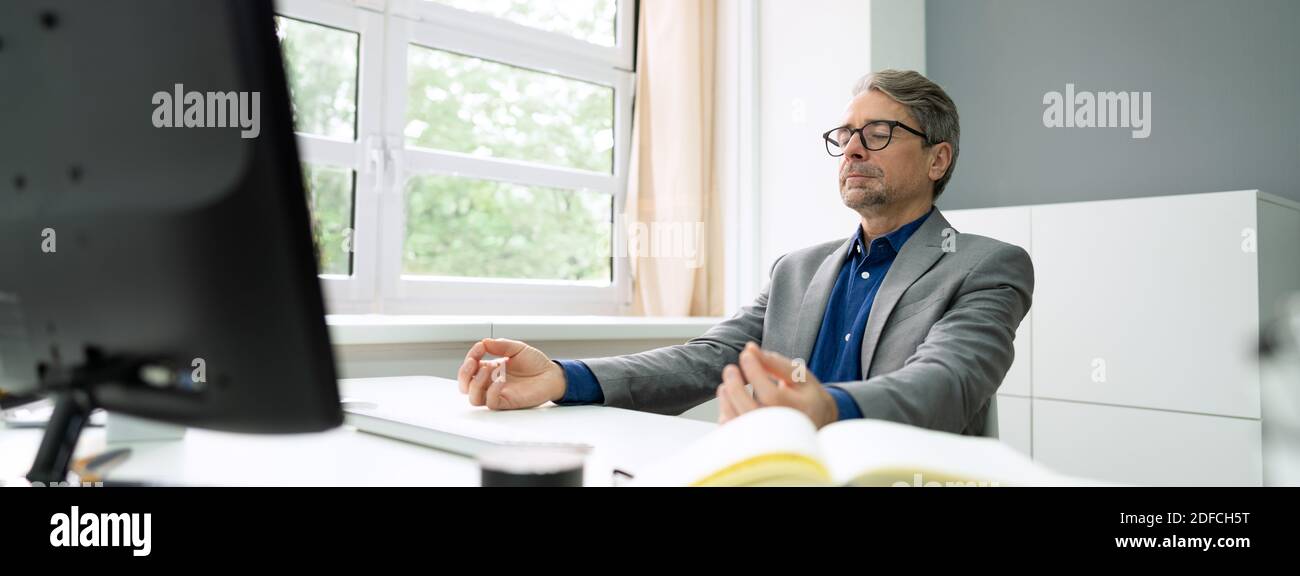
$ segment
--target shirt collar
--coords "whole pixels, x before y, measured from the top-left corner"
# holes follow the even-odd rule
[[[901,251],[902,247],[913,234],[924,222],[934,210],[933,204],[931,209],[920,217],[873,241],[874,246],[888,248],[890,254],[896,254]],[[862,228],[860,224],[856,228],[853,244],[847,256],[851,258],[865,257],[870,254],[873,258],[880,255],[879,249],[876,254],[872,255],[864,241]]]

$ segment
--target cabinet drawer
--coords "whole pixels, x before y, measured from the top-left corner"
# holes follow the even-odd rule
[[[1035,460],[1062,473],[1094,479],[1133,484],[1168,486],[1213,485],[1242,485],[1257,486],[1262,484],[1261,428],[1259,420],[1035,399],[1032,410],[1033,453]]]
[[[1027,456],[1032,456],[1031,433],[1031,400],[1027,398],[999,394],[997,398],[998,408],[998,433],[999,439]]]

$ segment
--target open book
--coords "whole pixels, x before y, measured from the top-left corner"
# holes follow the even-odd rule
[[[768,407],[749,412],[717,429],[681,452],[638,475],[635,484],[651,486],[785,486],[814,485],[887,486],[973,486],[1076,485],[1088,482],[1054,473],[996,439],[963,436],[879,420],[859,419],[836,422],[817,431],[807,415],[787,407]]]

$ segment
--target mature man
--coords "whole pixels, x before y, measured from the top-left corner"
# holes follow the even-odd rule
[[[762,405],[785,405],[804,411],[818,427],[846,418],[878,418],[970,435],[982,435],[989,402],[1012,363],[1015,330],[1031,306],[1033,270],[1029,255],[1021,248],[981,236],[957,233],[933,204],[951,177],[960,148],[957,107],[941,88],[917,72],[886,70],[864,76],[856,85],[840,126],[824,134],[827,153],[838,158],[842,202],[861,217],[851,237],[787,253],[773,265],[769,283],[753,303],[690,342],[637,354],[597,359],[552,361],[538,349],[514,340],[486,339],[471,347],[457,377],[472,405],[498,409],[528,408],[550,401],[565,404],[593,403],[675,415],[716,395],[723,422]],[[505,359],[505,378],[491,376]],[[503,357],[484,361],[485,353]]]

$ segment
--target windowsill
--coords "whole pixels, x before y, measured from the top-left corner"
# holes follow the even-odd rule
[[[687,340],[703,333],[725,318],[719,317],[640,317],[618,316],[496,316],[404,315],[327,315],[326,319],[333,345],[413,344],[470,342],[489,337],[509,338],[528,341],[591,340]]]

